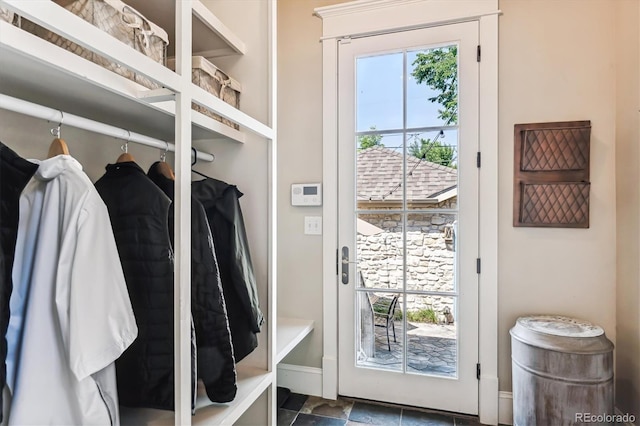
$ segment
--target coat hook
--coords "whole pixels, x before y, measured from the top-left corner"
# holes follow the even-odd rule
[[[124,144],[121,146],[121,150],[125,153],[128,153],[128,144],[131,138],[131,133],[128,129],[127,131],[128,135],[126,140]]]
[[[52,135],[56,138],[61,138],[61,127],[64,121],[64,115],[63,111],[59,110],[61,116],[60,121],[57,127],[51,129],[50,131]]]
[[[162,162],[166,162],[166,155],[169,150],[169,142],[167,141],[165,141],[166,146],[165,150],[161,153],[160,158],[160,159]]]

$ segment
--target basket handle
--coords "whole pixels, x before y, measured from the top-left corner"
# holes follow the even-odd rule
[[[151,29],[145,29],[145,18],[141,15],[134,9],[127,5],[125,5],[122,10],[121,17],[123,23],[129,27],[138,30],[135,33],[139,38],[145,49],[148,49],[150,45],[150,38],[154,35],[154,31]],[[133,21],[131,22],[126,19],[132,17],[133,17]]]
[[[14,13],[2,7],[0,7],[0,18],[1,18],[6,21],[11,23],[12,22],[14,17]]]
[[[219,99],[223,99],[223,92],[225,88],[231,86],[232,81],[230,80],[232,79],[224,79],[219,76],[214,74],[212,77],[219,82],[220,86],[219,96]]]

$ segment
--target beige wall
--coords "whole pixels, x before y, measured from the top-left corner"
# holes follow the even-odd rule
[[[499,69],[499,349],[499,368],[500,390],[511,391],[510,330],[518,316],[534,313],[564,314],[591,321],[603,327],[608,337],[615,342],[616,241],[615,174],[616,73],[615,68],[615,14],[610,1],[509,0],[500,2]],[[512,223],[513,157],[513,125],[519,123],[578,120],[591,119],[591,158],[590,229],[553,229],[513,228]]]
[[[616,341],[616,210],[612,208],[616,202],[616,108],[621,106],[616,99],[616,10],[608,0],[581,1],[577,0],[502,0],[500,6],[499,91],[499,353],[500,390],[511,391],[510,329],[518,316],[533,313],[560,313],[589,320],[602,326],[611,340]],[[285,361],[320,368],[322,355],[321,328],[321,240],[301,233],[304,214],[319,214],[320,210],[293,208],[289,205],[289,185],[295,181],[308,182],[321,180],[321,87],[321,51],[318,39],[321,34],[321,22],[311,16],[314,7],[335,2],[296,0],[279,0],[280,88],[280,198],[279,237],[280,259],[279,312],[317,320],[314,336]],[[575,120],[592,121],[590,229],[540,229],[512,227],[513,127],[516,123]],[[629,246],[637,253],[619,267],[636,268],[633,273],[638,276],[638,237]],[[637,333],[638,290],[636,277],[629,287],[635,297],[635,327],[625,333]],[[630,8],[637,7],[637,1],[631,0]],[[638,228],[636,200],[634,217]],[[635,186],[637,200],[637,179],[631,179]],[[633,22],[624,22],[625,27],[633,26]],[[640,381],[635,377],[636,391]]]
[[[278,239],[278,311],[279,315],[311,319],[315,320],[315,331],[282,362],[321,368],[322,352],[322,297],[322,237],[314,235],[303,235],[304,216],[322,216],[322,207],[291,207],[290,188],[292,183],[322,182],[322,52],[320,40],[322,32],[322,20],[312,15],[314,8],[337,3],[333,0],[278,0],[278,84],[279,88],[278,99],[279,128],[278,133],[278,187]]]
[[[633,0],[616,1],[617,88],[616,155],[617,202],[617,251],[618,255],[617,274],[617,308],[616,391],[618,407],[623,412],[630,412],[640,419],[640,242],[640,156],[640,122],[638,118],[640,109],[640,69],[639,65],[640,47],[640,2]]]

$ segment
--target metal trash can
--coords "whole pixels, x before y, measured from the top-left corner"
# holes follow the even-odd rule
[[[541,315],[520,317],[510,331],[512,350],[513,416],[515,426],[599,424],[609,424],[614,411],[613,364],[613,344],[606,337],[602,328],[584,321],[566,317]]]

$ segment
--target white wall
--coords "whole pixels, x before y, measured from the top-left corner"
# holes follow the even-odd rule
[[[640,418],[640,237],[640,143],[640,121],[638,117],[640,110],[640,2],[633,0],[616,1],[617,89],[616,154],[617,204],[617,250],[618,254],[617,275],[617,308],[616,391],[618,408],[623,412],[634,413],[636,419]]]
[[[559,313],[589,320],[602,326],[611,340],[616,341],[616,46],[616,14],[611,1],[549,0],[501,0],[499,67],[500,96],[499,119],[499,362],[500,390],[511,391],[510,329],[518,316],[533,313]],[[302,235],[303,216],[320,211],[289,207],[289,183],[317,181],[321,178],[321,51],[318,40],[321,35],[321,22],[311,16],[314,7],[338,2],[334,1],[279,0],[280,92],[280,189],[280,276],[279,313],[316,319],[316,330],[311,341],[305,343],[287,359],[287,363],[319,367],[322,354],[321,330],[321,242],[319,238]],[[518,123],[575,120],[592,121],[590,229],[540,229],[512,227],[513,156],[513,126]],[[637,256],[630,260],[637,267]]]

